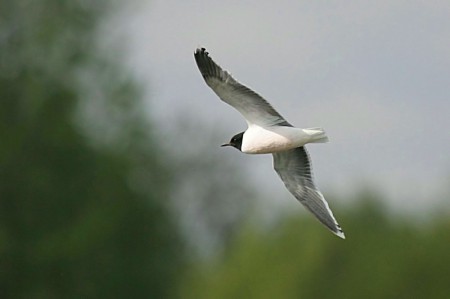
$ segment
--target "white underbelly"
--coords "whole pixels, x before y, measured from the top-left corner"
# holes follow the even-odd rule
[[[310,140],[310,136],[303,131],[302,129],[290,127],[275,127],[268,129],[257,126],[250,126],[244,134],[242,146],[241,148],[242,152],[250,154],[264,154],[284,151],[302,146]]]

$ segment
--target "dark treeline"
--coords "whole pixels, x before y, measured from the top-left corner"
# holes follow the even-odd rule
[[[0,5],[0,236],[0,298],[168,298],[174,289],[183,258],[182,243],[163,203],[170,189],[170,171],[162,162],[161,150],[156,146],[149,126],[144,116],[139,90],[118,65],[95,52],[95,31],[104,11],[108,11],[108,1],[71,1],[46,0],[42,1],[3,1]]]
[[[182,289],[183,298],[375,298],[446,298],[450,292],[450,220],[446,218],[437,218],[425,224],[418,224],[413,218],[400,220],[390,219],[379,205],[380,197],[366,202],[364,194],[355,201],[361,203],[351,210],[343,213],[337,212],[345,229],[347,240],[341,240],[331,234],[310,217],[291,217],[269,232],[250,228],[244,230],[233,246],[229,249],[220,263],[204,264],[191,272]]]

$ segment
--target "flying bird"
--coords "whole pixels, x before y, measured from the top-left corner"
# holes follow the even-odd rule
[[[197,65],[207,85],[218,95],[221,100],[235,108],[245,119],[248,125],[247,130],[233,136],[230,141],[222,146],[231,146],[246,154],[272,154],[274,168],[286,187],[294,197],[324,225],[336,235],[345,239],[344,233],[335,218],[327,202],[314,183],[309,156],[304,146],[308,143],[324,143],[329,141],[324,129],[318,127],[303,129],[294,127],[288,122],[261,96],[236,80],[212,60],[205,48],[198,48],[194,54]]]

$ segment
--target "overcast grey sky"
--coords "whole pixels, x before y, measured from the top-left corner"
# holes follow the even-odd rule
[[[206,47],[215,61],[232,73],[234,77],[269,100],[288,121],[299,127],[323,126],[328,134],[332,143],[307,146],[312,156],[315,176],[321,189],[326,192],[338,192],[341,196],[350,195],[360,188],[361,184],[368,184],[380,190],[398,207],[406,203],[411,207],[423,208],[449,189],[450,172],[450,1],[302,1],[294,0],[272,1],[192,1],[159,0],[132,3],[109,23],[105,30],[114,31],[127,53],[127,63],[143,83],[148,86],[149,112],[159,120],[178,120],[183,113],[205,126],[198,126],[198,134],[219,133],[210,145],[212,151],[223,151],[222,155],[233,155],[244,163],[241,167],[252,166],[268,192],[275,194],[286,191],[272,169],[270,156],[260,158],[238,157],[238,153],[216,147],[245,128],[245,123],[238,113],[218,99],[204,83],[194,62],[193,53],[197,45]],[[170,126],[166,132],[182,134],[177,126]]]

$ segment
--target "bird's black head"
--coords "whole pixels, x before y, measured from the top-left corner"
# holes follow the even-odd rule
[[[237,134],[231,138],[230,142],[225,144],[221,145],[222,147],[225,146],[231,146],[236,148],[240,151],[241,151],[243,136],[244,132],[240,132],[242,133]]]

